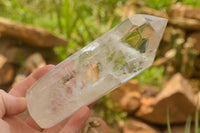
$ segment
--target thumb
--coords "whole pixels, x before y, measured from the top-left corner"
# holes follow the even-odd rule
[[[0,118],[2,118],[6,115],[15,115],[20,113],[24,111],[25,111],[26,107],[26,105],[25,98],[21,97],[16,97],[11,95],[0,89]]]

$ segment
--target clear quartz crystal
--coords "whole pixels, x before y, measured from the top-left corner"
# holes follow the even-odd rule
[[[160,41],[167,23],[167,19],[146,15],[137,14],[130,17],[91,43],[79,51],[56,66],[32,86],[28,91],[26,97],[28,109],[30,114],[40,127],[45,128],[49,128],[69,116],[81,107],[81,106],[90,104],[104,95],[135,76],[147,68],[152,64]]]

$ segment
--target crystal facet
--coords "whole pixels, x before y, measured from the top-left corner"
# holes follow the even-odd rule
[[[85,47],[73,55],[56,66],[32,86],[28,91],[26,97],[28,109],[30,114],[40,127],[45,128],[51,127],[72,114],[82,106],[87,105],[98,99],[104,95],[135,76],[150,66],[153,62],[156,52],[158,46],[164,31],[167,23],[167,19],[146,15],[137,14],[139,15],[134,15],[124,21]]]

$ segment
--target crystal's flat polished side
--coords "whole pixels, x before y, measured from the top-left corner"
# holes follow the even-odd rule
[[[43,128],[47,128],[52,126],[69,116],[81,107],[81,106],[89,104],[111,91],[121,84],[132,78],[150,66],[153,62],[156,52],[158,46],[166,26],[167,20],[163,18],[145,15],[133,15],[85,47],[70,57],[59,64],[45,75],[28,90],[26,97],[28,109],[30,114],[37,123]]]

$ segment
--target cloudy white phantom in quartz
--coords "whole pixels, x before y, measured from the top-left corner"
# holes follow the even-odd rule
[[[138,14],[140,15],[134,15],[124,21],[85,47],[53,68],[52,70],[45,75],[28,90],[26,97],[28,109],[30,114],[40,127],[45,128],[51,127],[71,115],[82,106],[87,105],[93,102],[135,76],[150,66],[153,62],[159,43],[161,39],[167,23],[166,19],[157,17]]]

